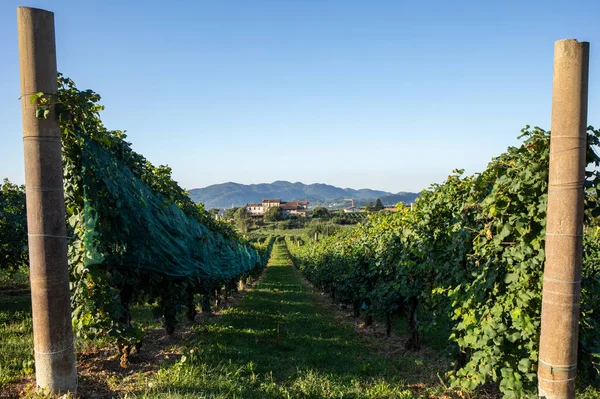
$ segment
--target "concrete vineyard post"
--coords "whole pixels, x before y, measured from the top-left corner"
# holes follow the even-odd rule
[[[77,392],[77,379],[71,318],[63,178],[61,151],[61,137],[59,123],[52,106],[46,119],[37,119],[36,114],[37,104],[30,104],[32,94],[40,92],[48,94],[51,103],[56,102],[57,76],[54,22],[54,14],[48,11],[26,7],[17,7],[17,15],[21,81],[21,92],[28,234],[36,378],[36,383],[39,388],[55,393]]]
[[[589,43],[572,40],[559,40],[555,44],[549,178],[544,277],[543,283],[540,349],[538,367],[538,393],[540,398],[555,399],[575,399],[575,380],[577,368],[578,324],[580,305],[580,295],[584,198],[584,181],[586,146]]]

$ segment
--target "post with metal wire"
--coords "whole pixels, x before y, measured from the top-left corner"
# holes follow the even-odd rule
[[[589,43],[572,40],[559,40],[555,44],[549,180],[544,279],[543,286],[540,347],[538,367],[538,393],[540,398],[555,399],[575,399],[575,382],[577,367],[578,327],[581,276],[584,187],[588,82]]]
[[[25,7],[17,7],[17,15],[21,81],[21,91],[26,193],[28,236],[36,376],[37,387],[53,393],[77,392],[77,376],[72,332],[64,197],[60,127],[52,105],[45,119],[36,118],[37,104],[30,101],[32,94],[42,92],[50,96],[50,103],[56,101],[57,85],[57,74],[54,23],[54,14],[48,11]]]

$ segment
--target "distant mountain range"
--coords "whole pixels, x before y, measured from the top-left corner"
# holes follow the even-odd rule
[[[325,184],[313,184],[307,185],[299,182],[293,183],[285,181],[276,181],[272,183],[253,184],[247,185],[230,182],[190,190],[190,196],[194,202],[203,202],[206,208],[228,208],[232,206],[238,207],[250,203],[258,203],[267,198],[279,198],[283,201],[308,200],[310,207],[321,205],[341,208],[350,206],[350,202],[343,199],[348,198],[354,198],[357,207],[375,201],[379,197],[384,205],[393,205],[399,202],[412,203],[419,194],[407,192],[392,193],[378,190],[341,188]]]

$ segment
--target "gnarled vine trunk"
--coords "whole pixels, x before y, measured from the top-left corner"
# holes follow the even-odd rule
[[[415,296],[411,296],[408,301],[408,320],[409,338],[405,346],[406,349],[415,350],[419,350],[420,346],[417,325],[417,316],[418,298]]]

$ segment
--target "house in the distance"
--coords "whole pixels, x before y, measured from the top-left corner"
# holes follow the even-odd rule
[[[262,217],[271,207],[278,207],[281,209],[282,215],[285,218],[293,216],[307,217],[308,201],[294,201],[284,202],[279,199],[263,199],[261,203],[250,203],[246,205],[247,212],[254,217]]]
[[[246,209],[249,215],[255,217],[261,217],[264,215],[264,211],[263,204],[261,203],[250,203],[246,204]]]
[[[282,211],[282,215],[285,217],[293,216],[306,217],[308,208],[308,201],[293,201],[289,202],[281,202],[280,207]]]

